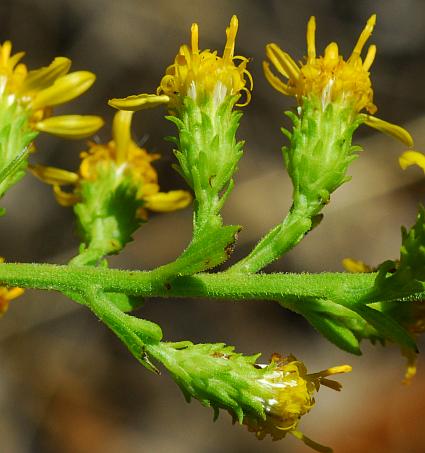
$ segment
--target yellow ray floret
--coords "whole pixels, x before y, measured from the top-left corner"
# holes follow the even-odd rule
[[[29,114],[29,124],[33,129],[50,133],[61,137],[77,139],[93,135],[103,124],[103,120],[99,117],[90,116],[86,117],[76,115],[62,116],[57,119],[49,118],[52,113],[52,107],[68,102],[79,96],[91,87],[95,80],[95,75],[87,71],[68,72],[72,63],[68,58],[60,57],[55,58],[50,65],[36,70],[28,71],[26,65],[19,62],[25,54],[22,52],[11,56],[12,43],[6,40],[0,47],[0,99],[7,100],[8,105],[15,102]]]
[[[0,286],[0,318],[7,311],[10,302],[15,299],[19,297],[24,293],[24,289],[17,287],[11,287]],[[4,263],[4,258],[0,256],[0,263]],[[1,59],[1,53],[0,56]]]
[[[244,94],[244,99],[236,105],[243,106],[249,103],[253,86],[252,78],[246,67],[249,60],[245,56],[234,56],[235,42],[238,26],[238,17],[233,16],[226,31],[227,38],[222,57],[218,55],[216,51],[200,50],[198,40],[198,24],[193,24],[191,28],[191,45],[182,45],[172,65],[167,68],[155,95],[143,94],[122,99],[113,99],[108,102],[111,106],[124,110],[138,110],[153,107],[159,104],[168,104],[170,110],[173,111],[182,105],[184,97],[189,96],[195,100],[202,99],[206,96],[212,96],[216,104],[220,104],[226,96]]]
[[[105,144],[89,143],[89,149],[80,154],[81,160],[79,172],[75,173],[52,167],[37,165],[31,167],[32,173],[41,180],[53,186],[54,193],[58,203],[64,206],[72,206],[81,200],[79,188],[81,182],[96,181],[105,169],[113,169],[119,178],[123,175],[130,178],[133,184],[138,187],[137,198],[144,201],[143,208],[138,211],[139,217],[146,218],[146,209],[158,212],[168,212],[183,208],[189,205],[192,200],[190,193],[183,190],[179,190],[167,192],[160,192],[157,173],[151,162],[158,159],[160,155],[148,153],[145,149],[139,147],[131,138],[131,124],[133,112],[125,111],[118,111],[114,117],[112,132],[112,140]],[[64,191],[61,186],[74,186],[74,190],[70,192]]]
[[[342,264],[346,271],[352,273],[367,273],[372,272],[372,268],[361,260],[355,260],[350,258],[346,258],[342,260]]]
[[[404,170],[409,167],[413,165],[417,165],[418,166],[425,172],[425,155],[417,151],[411,150],[404,152],[399,158],[399,163],[402,169]]]
[[[275,89],[286,95],[295,96],[300,106],[305,97],[315,96],[319,98],[324,108],[331,102],[342,102],[351,106],[356,113],[364,109],[370,114],[361,116],[364,123],[401,141],[408,146],[413,146],[412,137],[405,129],[369,115],[376,112],[377,108],[373,101],[373,90],[369,72],[376,54],[376,45],[370,45],[363,61],[361,54],[366,42],[371,35],[376,22],[376,15],[372,15],[367,22],[349,58],[346,60],[340,55],[337,43],[333,42],[326,47],[323,56],[316,57],[315,33],[316,29],[315,17],[310,17],[307,28],[307,56],[304,63],[297,64],[293,59],[276,44],[272,43],[266,46],[266,53],[270,61],[262,62],[266,78]],[[275,74],[272,70],[270,62],[279,74]]]

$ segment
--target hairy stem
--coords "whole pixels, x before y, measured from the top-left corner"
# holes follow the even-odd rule
[[[250,253],[250,254],[229,268],[227,272],[232,273],[253,273],[257,272],[280,257],[298,244],[312,227],[312,216],[316,214],[317,209],[314,206],[314,211],[310,213],[308,209],[292,209],[282,223],[273,228],[270,232],[263,237]]]
[[[0,265],[0,282],[6,285],[65,292],[85,293],[92,286],[100,287],[104,292],[113,292],[139,296],[176,297],[205,297],[223,299],[263,299],[280,301],[290,298],[293,305],[297,299],[308,304],[304,299],[310,297],[318,297],[346,303],[354,303],[367,296],[372,290],[376,274],[327,273],[317,274],[269,274],[249,275],[234,273],[198,274],[194,276],[181,276],[165,284],[156,278],[155,272],[129,271],[83,266],[63,266],[48,264],[24,264],[7,263]],[[418,292],[418,297],[423,294]]]

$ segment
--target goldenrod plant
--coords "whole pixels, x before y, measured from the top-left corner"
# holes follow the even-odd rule
[[[149,297],[250,300],[267,299],[303,316],[322,335],[344,351],[360,355],[360,341],[398,344],[409,360],[406,378],[414,376],[417,351],[415,336],[424,330],[425,264],[425,212],[421,207],[414,227],[403,231],[400,257],[373,268],[360,261],[345,259],[346,273],[263,273],[265,267],[297,245],[321,220],[322,212],[336,189],[349,180],[346,170],[362,149],[352,144],[353,134],[362,123],[398,139],[404,147],[399,163],[404,168],[415,163],[425,169],[425,157],[413,148],[413,139],[405,129],[376,117],[370,71],[377,50],[373,44],[362,58],[363,49],[377,21],[374,14],[367,22],[349,58],[345,60],[334,41],[327,46],[323,56],[317,56],[315,41],[316,22],[313,16],[307,24],[307,57],[298,64],[276,44],[266,45],[265,77],[276,91],[295,98],[295,108],[286,113],[294,124],[290,130],[282,129],[289,143],[282,148],[284,163],[293,184],[292,206],[286,217],[266,234],[246,257],[221,272],[210,271],[227,260],[233,252],[241,225],[224,225],[220,212],[233,189],[234,177],[245,144],[236,136],[243,109],[250,103],[253,87],[249,58],[235,54],[238,19],[234,15],[226,32],[226,41],[223,52],[200,50],[198,24],[192,24],[190,44],[181,46],[172,64],[166,70],[156,91],[108,101],[116,110],[109,142],[89,141],[81,153],[79,169],[61,169],[27,162],[36,135],[41,131],[79,140],[96,132],[104,122],[96,116],[52,116],[52,107],[77,97],[93,84],[94,74],[84,71],[69,73],[70,60],[58,56],[49,66],[30,72],[19,61],[23,54],[11,55],[11,43],[5,42],[0,49],[0,195],[20,180],[27,170],[52,187],[55,198],[63,207],[72,207],[81,241],[80,249],[67,265],[12,263],[0,263],[0,314],[4,314],[10,301],[21,295],[25,288],[59,291],[93,312],[119,338],[139,362],[156,374],[160,363],[178,384],[187,400],[194,398],[213,409],[216,418],[220,409],[229,412],[234,421],[245,425],[261,439],[268,435],[276,441],[290,433],[315,450],[325,452],[331,450],[311,440],[299,430],[300,418],[311,410],[321,384],[338,391],[342,387],[329,376],[352,371],[349,365],[332,366],[311,374],[295,356],[274,354],[268,363],[258,363],[260,354],[247,356],[222,343],[195,344],[188,340],[164,341],[160,325],[130,314]],[[148,220],[148,211],[165,212],[186,208],[193,201],[193,238],[177,259],[152,270],[121,270],[108,268],[108,256],[121,252],[137,229]],[[132,120],[136,111],[165,107],[168,119],[177,129],[176,137],[169,138],[175,147],[176,168],[189,187],[161,193],[154,161],[160,157],[137,145],[132,136]]]

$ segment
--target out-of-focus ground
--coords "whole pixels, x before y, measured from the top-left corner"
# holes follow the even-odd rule
[[[27,50],[26,62],[32,68],[47,64],[57,54],[73,58],[73,68],[93,70],[99,78],[89,93],[59,111],[100,114],[110,120],[113,112],[105,105],[108,98],[153,91],[181,43],[188,42],[190,23],[199,22],[201,47],[223,49],[225,28],[232,14],[238,14],[240,25],[236,52],[253,58],[249,66],[256,82],[252,101],[245,111],[239,136],[246,140],[245,154],[236,177],[236,187],[224,212],[226,222],[244,225],[234,259],[245,255],[260,236],[281,219],[290,203],[291,187],[280,157],[282,112],[294,103],[273,91],[263,79],[261,67],[266,42],[275,41],[299,60],[305,53],[305,24],[312,13],[318,20],[317,44],[319,48],[336,39],[347,56],[370,13],[378,12],[378,23],[372,41],[378,45],[378,56],[372,71],[379,117],[405,126],[412,132],[417,150],[425,150],[425,97],[422,78],[425,71],[425,3],[421,0],[360,0],[355,2],[324,0],[145,1],[141,0],[0,0],[0,39],[12,39],[16,50]],[[309,450],[292,438],[281,442],[257,441],[244,427],[232,426],[230,416],[224,413],[213,424],[211,411],[194,402],[189,405],[166,373],[159,377],[144,370],[112,334],[89,313],[59,295],[30,291],[12,305],[0,326],[0,453],[196,453],[303,452]],[[301,429],[312,438],[335,448],[336,453],[419,453],[425,450],[425,365],[419,363],[419,374],[409,387],[401,384],[405,364],[396,347],[363,346],[364,356],[356,357],[343,353],[317,335],[302,319],[269,302],[226,303],[213,301],[149,300],[139,314],[162,324],[167,340],[224,341],[247,353],[263,352],[265,360],[273,351],[296,354],[313,371],[344,363],[353,364],[353,372],[339,379],[345,384],[342,393],[321,389],[315,409],[301,421]],[[401,172],[396,160],[404,148],[400,143],[363,127],[356,139],[366,150],[349,170],[354,179],[335,193],[321,224],[287,257],[269,268],[274,271],[341,271],[341,260],[348,255],[375,264],[398,255],[401,224],[412,225],[418,203],[425,200],[425,179],[418,167]],[[2,200],[9,214],[0,221],[1,252],[8,260],[63,263],[75,253],[77,245],[71,211],[55,205],[50,189],[29,176]],[[176,258],[191,236],[191,212],[187,211],[152,217],[121,256],[112,259],[112,266],[150,268]],[[138,138],[147,140],[147,148],[164,154],[157,166],[164,189],[184,187],[184,183],[172,169],[171,145],[162,138],[174,131],[160,110],[137,114],[134,131]],[[34,161],[75,169],[83,145],[40,136]],[[102,140],[110,139],[108,125],[99,133]]]

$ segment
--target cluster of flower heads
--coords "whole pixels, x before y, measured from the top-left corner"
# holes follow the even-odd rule
[[[143,94],[109,101],[110,105],[120,110],[114,117],[111,140],[103,144],[89,142],[88,150],[81,152],[81,163],[77,173],[37,164],[31,167],[33,174],[52,186],[57,200],[62,206],[71,206],[81,201],[81,184],[101,178],[105,169],[112,170],[118,175],[126,175],[137,186],[136,197],[144,202],[138,216],[146,219],[146,210],[165,212],[186,207],[193,197],[185,190],[160,192],[157,173],[151,163],[159,158],[158,154],[150,154],[131,138],[131,124],[133,111],[164,105],[173,113],[178,114],[185,106],[186,97],[201,104],[212,99],[214,106],[219,106],[229,95],[238,98],[240,107],[249,103],[253,86],[252,78],[247,69],[248,58],[234,55],[238,21],[234,15],[226,32],[227,39],[222,57],[216,51],[199,50],[197,24],[193,24],[191,30],[191,46],[183,45],[163,77],[155,94]],[[269,44],[266,48],[267,55],[274,67],[287,81],[283,81],[273,73],[268,62],[264,63],[265,77],[275,89],[286,95],[294,96],[301,108],[305,99],[312,97],[319,98],[324,109],[330,103],[341,103],[352,108],[354,116],[361,115],[362,122],[399,139],[410,147],[413,143],[411,136],[405,129],[371,116],[378,109],[373,102],[373,92],[369,71],[376,55],[376,47],[371,45],[363,61],[360,53],[373,30],[376,19],[374,14],[368,21],[358,40],[350,57],[345,62],[335,42],[327,46],[323,56],[317,57],[315,43],[315,17],[309,20],[307,30],[307,56],[304,63],[298,64],[275,44]],[[68,115],[52,117],[52,107],[68,102],[87,90],[95,80],[94,74],[86,71],[68,72],[72,61],[63,57],[55,58],[49,66],[29,72],[24,64],[19,63],[24,53],[11,55],[11,44],[7,41],[0,48],[0,96],[2,102],[17,103],[28,115],[30,125],[34,130],[47,132],[66,138],[81,138],[92,135],[103,125],[103,119],[93,116]],[[323,385],[339,390],[340,385],[326,376],[351,371],[349,366],[336,367],[314,374],[307,374],[304,364],[291,356],[285,359],[275,354],[269,374],[264,375],[260,384],[269,390],[275,397],[264,402],[266,419],[246,416],[242,422],[261,439],[268,434],[279,440],[289,432],[321,452],[326,450],[297,431],[298,420],[314,406],[314,393]],[[10,300],[22,295],[23,289],[0,287],[0,314],[4,312]],[[404,168],[415,163],[425,170],[425,157],[415,151],[408,151],[401,157],[400,164]],[[371,271],[362,262],[346,261],[346,267],[351,271]],[[424,324],[415,324],[416,330],[424,331]],[[72,191],[65,191],[62,186],[74,186]],[[359,114],[364,109],[369,114]]]
[[[95,75],[88,71],[78,71],[69,73],[71,60],[64,57],[56,57],[49,66],[29,71],[24,63],[19,63],[25,53],[21,52],[11,55],[12,45],[10,41],[6,41],[0,47],[0,99],[10,105],[16,103],[23,111],[27,112],[30,126],[34,130],[46,132],[64,138],[79,139],[93,135],[103,124],[103,120],[99,116],[87,115],[65,115],[52,117],[52,108],[70,101],[82,94],[91,87],[95,80]]]

